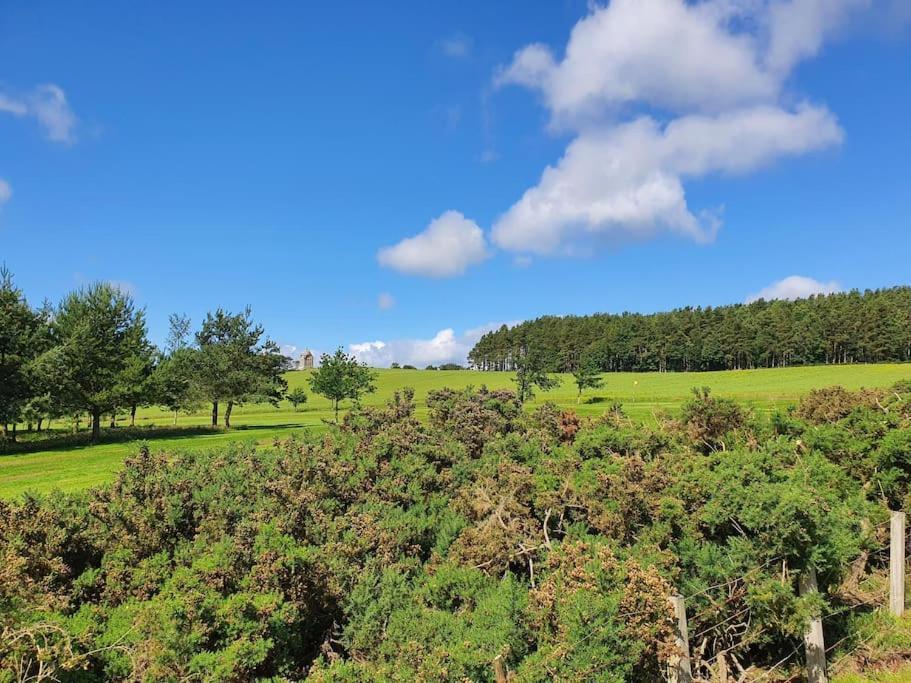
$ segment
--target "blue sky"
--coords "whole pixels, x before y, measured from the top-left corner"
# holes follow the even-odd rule
[[[325,351],[344,344],[375,364],[458,360],[483,326],[551,314],[657,309],[744,301],[753,295],[795,296],[812,291],[907,284],[911,251],[911,134],[910,5],[902,0],[702,0],[616,0],[607,6],[572,1],[543,3],[158,3],[145,5],[7,2],[0,9],[0,255],[35,304],[94,280],[111,280],[130,290],[147,311],[152,338],[163,341],[169,312],[184,312],[198,322],[208,309],[251,307],[272,338],[283,344]]]

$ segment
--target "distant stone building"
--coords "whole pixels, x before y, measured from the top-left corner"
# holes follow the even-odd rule
[[[309,349],[300,355],[298,363],[298,369],[313,369],[314,359],[312,352]]]

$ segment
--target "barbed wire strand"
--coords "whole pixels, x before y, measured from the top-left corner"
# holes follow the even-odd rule
[[[802,646],[798,644],[792,652],[783,659],[776,663],[772,668],[768,669],[753,681],[753,683],[757,683],[768,678],[776,670],[782,666],[795,655],[799,652]]]
[[[684,596],[684,600],[692,600],[718,588],[727,587],[737,582],[745,579],[745,578],[779,560],[784,559],[784,556],[777,556],[749,570],[742,575],[732,578],[727,581],[713,585],[693,594]]]

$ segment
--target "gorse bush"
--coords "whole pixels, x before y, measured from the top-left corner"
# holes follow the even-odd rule
[[[323,435],[285,441],[263,451],[239,446],[205,454],[137,452],[112,485],[88,493],[0,502],[0,681],[51,678],[66,681],[136,680],[491,681],[491,660],[500,654],[515,681],[583,680],[655,681],[674,650],[669,595],[687,595],[697,672],[720,654],[744,667],[770,665],[794,650],[811,612],[831,614],[826,628],[851,629],[848,615],[840,615],[843,583],[880,567],[870,551],[880,543],[888,507],[906,504],[911,470],[911,393],[903,386],[875,394],[817,392],[795,411],[764,420],[702,391],[694,395],[679,420],[654,428],[633,425],[616,405],[596,420],[545,405],[524,413],[511,391],[433,391],[426,424],[416,420],[413,392],[398,394],[386,407],[357,409]],[[797,576],[810,565],[819,573],[820,595],[801,598],[796,593]]]

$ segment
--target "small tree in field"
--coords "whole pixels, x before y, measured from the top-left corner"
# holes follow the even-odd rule
[[[539,352],[522,347],[515,360],[516,375],[513,381],[517,384],[517,398],[521,404],[534,397],[534,388],[536,387],[544,391],[555,388],[561,384],[559,379],[548,375],[543,355]]]
[[[288,393],[286,397],[292,404],[295,411],[298,411],[300,405],[306,403],[308,399],[308,395],[302,387],[297,387]]]
[[[203,405],[203,399],[196,382],[196,372],[194,366],[198,358],[196,350],[188,347],[170,347],[175,349],[156,366],[153,378],[153,385],[154,401],[172,412],[175,426],[179,411],[189,412]]]
[[[578,367],[573,373],[574,381],[578,389],[577,403],[581,401],[581,397],[584,390],[588,388],[594,389],[601,387],[603,383],[598,366],[591,358],[585,358],[580,362]]]
[[[309,379],[310,385],[314,392],[329,399],[333,404],[336,422],[338,422],[339,402],[346,399],[358,401],[361,395],[374,392],[376,388],[375,384],[376,374],[366,364],[358,362],[355,357],[346,355],[340,347],[332,356],[322,353],[319,368],[313,371]]]

